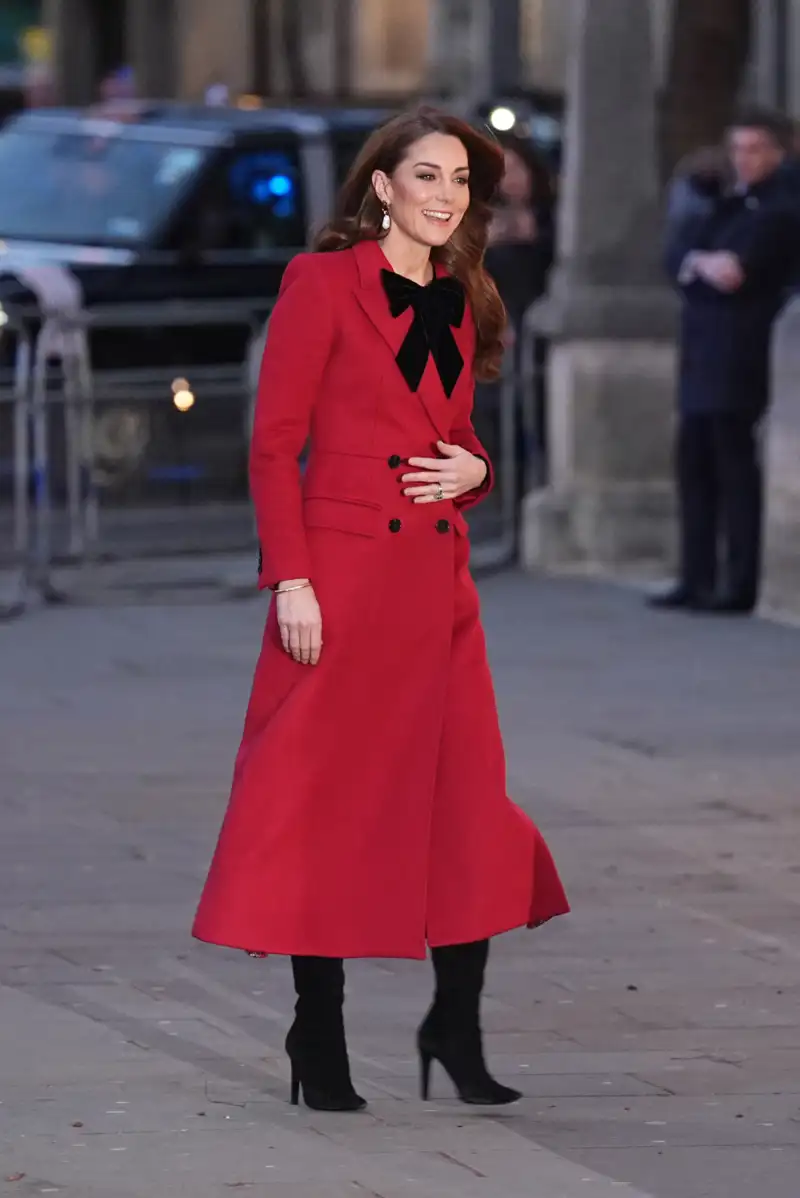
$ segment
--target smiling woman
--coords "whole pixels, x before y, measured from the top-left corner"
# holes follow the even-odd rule
[[[498,369],[505,312],[483,265],[491,194],[502,172],[502,151],[452,116],[425,109],[398,117],[371,137],[344,186],[339,216],[318,239],[321,251],[292,259],[269,325],[252,436],[251,485],[262,552],[261,585],[277,591],[263,641],[227,814],[193,929],[200,939],[261,954],[291,954],[298,1002],[287,1045],[292,1067],[292,1097],[320,1110],[359,1110],[365,1105],[352,1086],[343,1024],[344,957],[423,957],[430,946],[436,978],[435,1001],[418,1034],[423,1096],[427,1097],[431,1061],[439,1060],[465,1103],[503,1105],[521,1096],[487,1072],[478,1014],[491,937],[518,927],[535,927],[569,908],[546,842],[530,819],[507,796],[504,755],[475,588],[469,569],[467,509],[490,490],[493,472],[470,421],[476,369],[486,376]],[[297,458],[309,442],[308,466],[301,480]]]
[[[361,240],[379,240],[392,265],[404,274],[407,263],[393,263],[393,249],[415,243],[425,247],[420,259],[429,271],[439,265],[464,286],[475,322],[477,343],[474,365],[476,378],[488,380],[499,376],[504,350],[502,338],[506,320],[504,306],[483,263],[488,229],[492,214],[490,203],[502,176],[505,161],[500,147],[465,122],[431,107],[424,107],[391,120],[372,134],[357,157],[340,194],[337,216],[317,238],[316,248],[323,251],[351,247]]]

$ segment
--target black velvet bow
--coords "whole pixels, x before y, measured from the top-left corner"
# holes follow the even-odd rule
[[[429,285],[424,287],[400,274],[384,269],[381,273],[383,285],[389,300],[392,317],[398,317],[411,306],[414,313],[413,323],[395,359],[410,389],[417,392],[429,357],[432,356],[446,394],[450,399],[465,363],[452,332],[452,327],[461,327],[465,311],[465,296],[462,284],[451,276],[438,277]]]

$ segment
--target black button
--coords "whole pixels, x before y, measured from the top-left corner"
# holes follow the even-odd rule
[[[397,533],[401,530],[402,524],[401,519],[394,518],[390,521],[388,526],[391,533]]]
[[[389,457],[388,461],[388,465],[391,469],[395,469],[399,468],[402,464],[403,460],[400,455],[394,454]]]
[[[446,519],[439,519],[436,524],[436,529],[438,533],[444,534],[450,531],[450,522]]]

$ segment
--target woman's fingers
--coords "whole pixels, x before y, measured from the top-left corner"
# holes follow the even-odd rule
[[[301,631],[300,626],[296,624],[289,625],[289,651],[294,659],[298,661],[302,661],[302,650]]]
[[[296,590],[278,591],[277,597],[278,607],[278,621],[283,648],[297,662],[303,664],[318,664],[322,646],[322,620],[319,605],[311,586],[304,586]]]
[[[322,649],[322,634],[321,624],[312,628],[310,642],[310,664],[315,665],[319,662]]]
[[[438,471],[447,460],[443,458],[409,458],[407,464],[415,468],[434,472]]]
[[[404,495],[411,497],[429,495],[437,495],[440,487],[446,496],[452,492],[453,488],[445,479],[440,482],[406,489]]]
[[[300,654],[299,659],[301,663],[305,665],[309,664],[311,655],[311,632],[309,627],[304,626],[300,628]]]
[[[430,484],[439,482],[442,478],[446,476],[447,471],[440,469],[433,471],[428,471],[405,475],[401,478],[403,483],[425,483]]]
[[[322,646],[321,623],[301,624],[281,626],[281,637],[284,648],[294,659],[302,664],[317,664],[321,655]]]

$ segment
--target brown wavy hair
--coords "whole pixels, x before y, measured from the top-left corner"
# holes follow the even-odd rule
[[[371,134],[353,165],[339,194],[336,217],[316,237],[314,248],[318,251],[333,251],[349,248],[362,240],[380,240],[385,234],[382,229],[383,209],[372,184],[372,176],[377,169],[391,176],[412,145],[430,134],[439,133],[459,139],[467,151],[470,170],[470,204],[457,230],[444,246],[433,248],[431,257],[464,285],[476,325],[475,375],[482,381],[499,377],[504,352],[503,335],[506,324],[506,311],[495,285],[483,266],[492,211],[490,203],[504,172],[503,149],[490,138],[456,117],[431,107],[424,106],[393,118]]]

